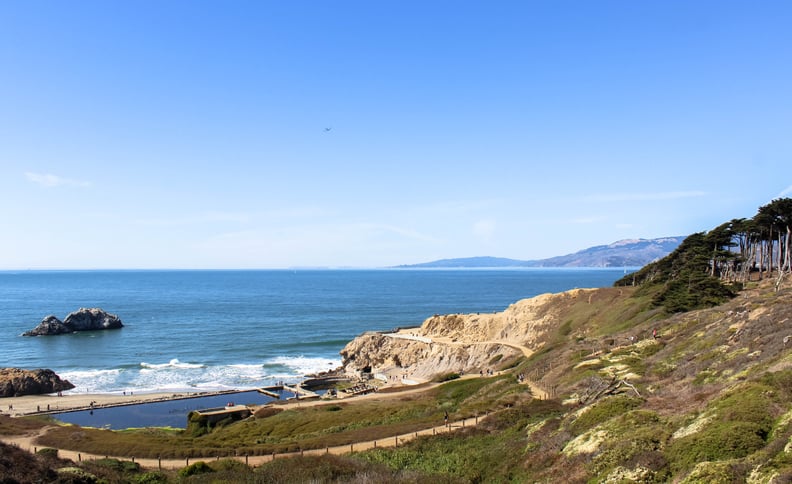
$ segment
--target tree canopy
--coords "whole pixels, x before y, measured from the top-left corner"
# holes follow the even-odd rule
[[[678,312],[717,305],[734,296],[745,281],[776,275],[776,288],[792,270],[792,248],[789,243],[792,232],[792,198],[781,198],[759,208],[757,213],[752,219],[734,219],[718,226],[707,232],[696,233],[686,238],[678,248],[666,257],[616,281],[615,286],[639,285],[643,291],[656,293],[652,302],[656,305],[665,307],[668,312]]]

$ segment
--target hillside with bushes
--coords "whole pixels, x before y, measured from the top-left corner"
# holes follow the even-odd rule
[[[113,461],[71,464],[102,480],[134,482],[510,482],[650,482],[792,483],[792,282],[790,278],[790,200],[781,198],[762,208],[754,219],[733,221],[707,232],[688,237],[671,255],[621,279],[614,287],[566,293],[519,305],[502,317],[479,315],[479,323],[516,321],[520,313],[541,320],[541,339],[532,342],[528,354],[511,351],[498,355],[491,343],[487,347],[492,375],[452,375],[449,367],[421,392],[373,395],[370,399],[339,401],[311,407],[294,407],[198,432],[149,429],[121,432],[65,426],[42,431],[49,421],[0,418],[0,435],[41,432],[37,445],[115,456],[192,458],[191,465],[180,470],[147,470]],[[301,449],[321,449],[431,428],[449,414],[452,422],[475,416],[479,424],[432,436],[420,437],[393,447],[379,447],[344,455],[299,456]],[[0,480],[28,483],[12,472],[22,465],[37,470],[45,481],[58,462],[49,457],[6,453],[3,448]],[[296,457],[277,459],[252,469],[232,459],[241,455],[268,455],[274,452],[295,452]],[[509,326],[492,326],[482,337],[501,338]],[[456,343],[473,319],[447,318],[459,326]],[[439,334],[440,318],[427,324]]]

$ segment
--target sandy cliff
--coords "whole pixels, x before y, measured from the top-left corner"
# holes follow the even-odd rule
[[[523,354],[529,354],[542,346],[546,333],[558,325],[561,309],[570,301],[588,297],[595,289],[577,289],[557,294],[546,294],[516,302],[500,313],[489,313],[436,315],[425,320],[421,326],[393,334],[367,333],[356,338],[345,346],[341,353],[345,370],[350,373],[364,371],[417,381],[427,380],[436,375],[450,372],[475,373],[491,369],[495,364]]]

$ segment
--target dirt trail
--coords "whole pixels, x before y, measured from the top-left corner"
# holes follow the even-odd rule
[[[318,455],[329,454],[340,455],[368,450],[375,448],[388,448],[398,446],[421,436],[437,435],[477,425],[482,417],[471,417],[465,419],[413,432],[390,437],[383,439],[358,442],[346,445],[286,453],[252,456],[243,456],[207,458],[164,459],[136,458],[98,455],[63,449],[58,449],[59,457],[78,462],[85,460],[96,460],[108,457],[123,460],[131,460],[148,469],[180,469],[192,463],[220,459],[233,459],[255,467],[279,458],[284,458],[305,455]],[[7,444],[14,445],[22,449],[32,452],[44,447],[35,445],[35,439],[44,434],[52,427],[45,427],[34,433],[22,436],[0,436],[0,440]]]
[[[503,340],[471,341],[465,341],[453,340],[447,337],[432,337],[431,342],[438,344],[442,344],[452,346],[468,346],[481,344],[485,344],[489,345],[496,344],[507,346],[520,350],[527,359],[535,353],[529,348],[516,342]],[[544,389],[532,381],[526,379],[522,382],[529,386],[534,396],[539,399],[545,400],[550,398],[549,393]]]

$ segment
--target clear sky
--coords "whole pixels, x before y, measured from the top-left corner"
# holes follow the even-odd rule
[[[788,1],[336,1],[30,1],[0,1],[0,269],[88,268],[192,268],[377,267],[483,255],[524,259],[547,258],[626,238],[651,238],[705,231],[733,218],[754,216],[758,207],[792,191],[792,3]]]

